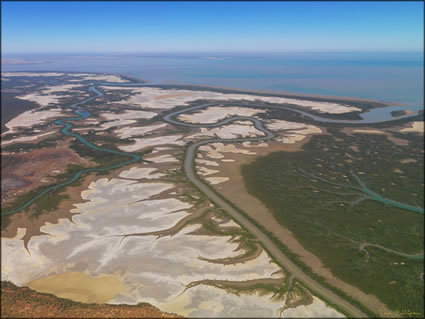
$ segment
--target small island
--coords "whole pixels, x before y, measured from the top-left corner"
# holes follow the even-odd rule
[[[396,111],[392,111],[391,114],[394,117],[400,117],[408,114],[412,111],[404,110],[394,110]]]

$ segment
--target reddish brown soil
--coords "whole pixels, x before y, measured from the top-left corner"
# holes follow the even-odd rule
[[[59,205],[58,209],[35,216],[33,207],[30,207],[20,212],[18,212],[8,217],[8,221],[6,227],[2,227],[1,237],[12,238],[16,236],[18,228],[26,228],[26,232],[23,238],[25,247],[31,238],[31,237],[43,234],[40,230],[40,227],[46,224],[46,222],[53,223],[57,223],[60,218],[65,218],[70,219],[74,214],[69,211],[74,207],[72,203],[81,203],[85,201],[81,197],[81,192],[87,189],[92,180],[95,179],[95,174],[91,174],[82,178],[81,186],[72,187],[68,187],[64,190],[68,196],[68,198],[61,201]]]
[[[71,211],[74,207],[74,203],[82,203],[86,201],[81,196],[82,191],[87,190],[90,183],[101,178],[105,178],[109,179],[118,177],[121,171],[131,169],[127,166],[117,170],[114,170],[110,173],[105,175],[101,175],[94,173],[82,176],[79,186],[69,186],[65,188],[57,194],[66,194],[68,198],[62,200],[59,205],[58,208],[52,211],[46,211],[41,214],[34,216],[35,211],[33,205],[24,210],[16,213],[8,217],[7,223],[5,222],[2,224],[1,237],[12,238],[16,236],[18,228],[26,228],[26,232],[23,238],[25,247],[32,236],[42,235],[40,228],[48,222],[53,224],[57,223],[60,218],[66,218],[71,220],[72,216],[79,213],[72,213]],[[162,163],[154,165],[161,171],[166,168],[174,167],[176,163]],[[162,198],[163,194],[158,197]],[[168,191],[171,192],[175,189]]]
[[[161,312],[158,308],[146,303],[140,303],[135,305],[86,304],[65,299],[57,297],[51,294],[39,293],[27,287],[17,287],[13,283],[1,281],[1,318],[182,318],[175,314]]]
[[[55,148],[44,148],[32,150],[27,152],[7,154],[2,154],[1,174],[2,178],[2,190],[1,194],[2,204],[8,203],[14,201],[17,195],[24,194],[29,191],[36,188],[41,185],[49,184],[55,181],[55,177],[48,177],[49,175],[53,176],[52,171],[59,171],[55,174],[60,174],[64,172],[69,164],[77,164],[90,165],[89,161],[80,157],[80,156],[68,147],[69,140],[65,141],[60,141]]]

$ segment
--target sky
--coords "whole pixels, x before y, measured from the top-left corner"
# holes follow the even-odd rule
[[[59,53],[112,53],[173,52],[252,52],[349,51],[423,51],[424,21],[422,1],[358,2],[170,2],[105,2],[67,1],[49,2],[17,2],[1,1],[1,24],[2,54]]]

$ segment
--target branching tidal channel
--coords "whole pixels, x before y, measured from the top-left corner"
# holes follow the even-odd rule
[[[65,126],[60,131],[62,134],[74,137],[87,146],[98,151],[115,154],[129,159],[111,166],[90,168],[84,169],[77,172],[68,180],[58,184],[50,186],[27,201],[20,206],[7,212],[2,212],[2,216],[9,215],[21,211],[46,194],[52,191],[59,189],[72,183],[86,173],[100,172],[118,168],[138,161],[142,158],[136,154],[103,148],[92,144],[80,135],[69,131],[73,125],[66,122],[82,120],[87,118],[91,115],[87,110],[83,110],[81,106],[95,99],[104,95],[94,84],[88,89],[95,95],[70,106],[79,117],[66,118],[55,120],[54,124]],[[176,117],[181,114],[190,112],[211,106],[217,105],[217,103],[209,103],[190,107],[165,115],[163,118],[165,122],[180,126],[199,128],[200,127],[218,127],[235,121],[244,120],[251,121],[258,130],[262,131],[266,135],[258,137],[227,139],[210,139],[199,141],[189,146],[190,149],[194,151],[200,146],[205,144],[217,142],[227,143],[231,142],[262,141],[271,139],[275,137],[274,133],[265,128],[260,120],[251,117],[239,116],[234,116],[212,124],[197,124],[178,121]],[[362,188],[363,192],[368,195],[363,199],[371,199],[424,214],[423,208],[414,207],[384,198],[368,189],[358,176],[352,173]],[[284,109],[292,111],[311,118],[318,122],[337,123],[355,123],[362,124],[371,122],[365,117],[361,120],[348,121],[346,120],[332,120],[309,114],[305,112],[289,108],[270,105],[263,105],[260,107]],[[121,83],[101,83],[98,85],[110,85],[133,86],[140,87],[149,85],[143,84],[137,85],[133,83],[124,85]],[[220,105],[225,104],[221,101]]]
[[[234,121],[245,120],[251,121],[257,129],[264,133],[264,136],[246,138],[226,139],[220,139],[214,138],[203,140],[188,144],[185,155],[184,164],[184,171],[187,178],[214,203],[223,209],[243,227],[254,236],[267,252],[285,269],[292,274],[292,276],[317,294],[324,297],[330,302],[338,306],[353,317],[367,317],[364,312],[308,275],[284,254],[280,248],[261,230],[227,202],[219,196],[197,176],[193,165],[196,152],[199,146],[215,142],[228,143],[232,142],[259,141],[269,140],[275,137],[274,133],[268,130],[259,119],[242,116],[234,116],[212,124],[197,124],[178,121],[177,118],[180,114],[194,111],[203,108],[216,105],[227,105],[224,101],[213,103],[206,103],[201,105],[188,107],[163,116],[164,121],[173,125],[198,128],[203,127],[216,127],[230,123]],[[83,105],[104,95],[96,87],[96,85],[129,86],[141,87],[148,85],[131,83],[127,85],[115,83],[99,83],[92,85],[89,89],[94,95],[69,107],[79,116],[55,120],[54,124],[63,126],[60,131],[64,135],[73,137],[88,147],[97,151],[122,156],[124,160],[113,166],[89,168],[83,169],[75,173],[69,180],[50,186],[15,209],[2,213],[2,216],[14,214],[26,208],[38,199],[50,192],[66,186],[74,182],[84,174],[92,172],[100,172],[121,167],[141,160],[140,155],[99,147],[89,142],[80,135],[70,131],[73,127],[71,123],[88,118],[91,113],[81,108]],[[326,123],[374,124],[362,113],[362,120],[353,121],[339,120],[332,120],[320,117],[288,107],[263,104],[255,107],[283,109],[298,113],[314,121]],[[383,202],[388,205],[392,205],[418,212],[423,214],[423,209],[386,199],[368,189],[357,176],[352,173],[361,187],[356,187],[354,191],[363,193],[370,199]],[[392,117],[383,117],[386,119],[377,122],[393,121]]]

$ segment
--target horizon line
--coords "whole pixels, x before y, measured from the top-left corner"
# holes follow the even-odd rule
[[[348,50],[342,50],[344,49],[337,50],[270,50],[248,51],[228,50],[230,51],[198,51],[194,50],[190,51],[102,51],[52,51],[44,52],[46,51],[23,52],[1,52],[1,56],[12,55],[32,55],[36,54],[45,55],[50,55],[55,54],[62,55],[66,54],[67,55],[127,55],[144,54],[155,55],[159,54],[163,55],[182,54],[244,54],[266,54],[264,53],[272,54],[295,53],[425,53],[424,49],[370,49]]]

